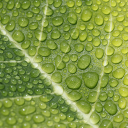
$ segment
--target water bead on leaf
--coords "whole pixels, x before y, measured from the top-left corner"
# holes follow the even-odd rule
[[[6,27],[7,30],[10,31],[14,30],[15,26],[15,22],[13,20],[9,22]]]
[[[37,22],[33,22],[29,24],[29,28],[30,30],[34,30],[38,28],[38,23]]]
[[[58,8],[58,6],[59,8],[62,3],[62,0],[54,0],[54,4],[53,2],[54,7]]]
[[[35,123],[40,123],[44,121],[44,117],[43,116],[38,114],[39,115],[35,115],[34,114],[33,119]]]
[[[126,99],[122,97],[122,99],[121,97],[118,101],[118,106],[122,109],[124,109],[126,107],[126,103],[127,103]]]
[[[94,103],[96,101],[97,97],[97,92],[95,91],[93,91],[89,93],[88,97],[88,101],[92,103]]]
[[[47,37],[47,34],[44,32],[42,32],[38,30],[36,30],[35,33],[36,40],[37,39],[40,41],[45,41]]]
[[[3,16],[5,17],[2,17],[1,23],[5,25],[6,24],[9,22],[10,18],[10,16],[6,15]]]
[[[88,55],[82,55],[79,59],[77,64],[79,68],[83,70],[84,69],[86,69],[89,65],[91,61],[91,57]]]
[[[95,112],[93,112],[90,117],[90,119],[93,124],[97,124],[100,120],[100,116]]]
[[[25,106],[19,109],[19,113],[22,115],[28,115],[35,112],[36,110],[37,109],[33,106],[27,105],[29,106]],[[28,110],[28,108],[29,108],[29,109]]]
[[[121,46],[123,42],[121,38],[115,38],[112,40],[112,44],[117,47]]]
[[[64,41],[60,43],[60,49],[63,53],[67,53],[70,52],[71,49],[69,44],[65,41]]]
[[[99,79],[99,75],[95,72],[88,72],[83,74],[83,79],[85,83],[85,87],[86,86],[91,89],[95,87],[96,87],[97,83]]]
[[[123,58],[122,55],[118,54],[114,54],[111,59],[112,63],[120,63],[121,62]]]
[[[61,73],[59,72],[54,72],[51,77],[51,79],[54,81],[52,82],[61,83],[62,79]]]
[[[55,59],[55,64],[58,70],[59,69],[64,69],[66,65],[62,60],[62,59],[60,55],[57,55]]]
[[[108,21],[105,25],[104,30],[108,33],[113,31],[115,26],[113,22]]]
[[[91,109],[91,105],[86,101],[82,100],[80,100],[76,102],[77,105],[80,110],[86,114],[88,114],[89,113]]]
[[[104,22],[103,16],[99,14],[95,16],[95,23],[98,25],[102,25]]]
[[[128,92],[128,88],[124,87],[120,87],[119,90],[119,94],[124,97],[127,97],[128,95],[127,90]]]
[[[77,69],[75,65],[73,63],[69,63],[68,66],[68,71],[73,74],[76,73]]]
[[[13,39],[18,42],[22,42],[23,41],[25,37],[22,31],[18,30],[15,30],[12,35]]]
[[[99,48],[97,48],[95,52],[95,55],[97,59],[101,59],[103,57],[104,53],[103,49]]]
[[[45,57],[49,56],[51,53],[50,49],[46,47],[40,47],[38,50],[38,54]]]
[[[36,53],[36,47],[34,46],[30,46],[28,49],[28,53],[30,56],[34,56]]]
[[[55,16],[52,20],[53,25],[56,26],[60,26],[63,22],[63,18],[58,16],[56,18]]]
[[[107,119],[104,119],[101,123],[99,127],[100,128],[104,128],[108,127],[109,128],[113,128],[113,125],[111,121]]]
[[[82,96],[79,92],[75,91],[70,91],[72,92],[68,93],[68,96],[70,100],[75,101],[79,100]]]
[[[29,8],[31,3],[29,2],[31,1],[25,0],[22,2],[22,3],[21,7],[26,10],[27,9]]]
[[[123,77],[125,73],[125,70],[123,68],[119,68],[114,71],[113,72],[113,76],[118,79],[124,78]]]
[[[16,118],[14,117],[8,117],[6,120],[6,122],[10,125],[14,125],[16,122]]]
[[[70,12],[68,15],[68,19],[67,17],[69,23],[74,24],[76,24],[77,20],[77,16],[74,12]]]
[[[53,63],[46,63],[42,65],[43,72],[44,71],[47,73],[52,73],[55,69],[55,65],[54,67]]]
[[[29,21],[28,19],[24,17],[20,17],[18,20],[18,22],[19,26],[24,27],[26,27],[28,25]]]
[[[55,40],[59,38],[60,38],[61,34],[59,30],[55,29],[56,30],[53,30],[51,34],[51,38]]]
[[[57,48],[57,44],[53,41],[55,40],[47,40],[47,42],[46,43],[48,48],[51,49],[56,49]]]
[[[75,44],[75,50],[78,52],[82,52],[84,49],[84,45],[79,43],[80,44]]]
[[[82,82],[80,78],[76,76],[70,76],[66,78],[66,83],[69,88],[74,89],[78,89],[81,85]]]
[[[115,103],[111,100],[107,100],[105,103],[104,107],[107,112],[111,115],[115,115],[117,112],[117,107]]]
[[[89,10],[85,9],[85,11],[84,9],[81,15],[81,19],[84,21],[89,21],[90,20],[92,16],[92,12]]]
[[[47,16],[51,16],[53,14],[53,10],[49,7],[47,7],[47,11],[44,10],[46,10],[46,6],[44,6],[42,10],[43,10],[43,13]]]

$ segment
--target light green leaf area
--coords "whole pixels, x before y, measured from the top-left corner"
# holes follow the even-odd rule
[[[128,128],[128,59],[128,5],[127,0],[0,0],[0,128]]]

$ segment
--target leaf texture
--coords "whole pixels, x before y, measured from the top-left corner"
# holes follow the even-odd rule
[[[128,27],[127,0],[19,0],[0,0],[0,120],[0,128],[124,128],[128,127],[127,119],[128,117],[127,101],[128,93],[128,77],[127,72],[128,62],[127,58],[128,54],[128,49],[127,45],[128,37]]]

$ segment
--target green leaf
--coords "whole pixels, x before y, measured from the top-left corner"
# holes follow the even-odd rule
[[[128,7],[127,0],[0,0],[0,128],[81,128],[123,128],[127,127],[128,109],[127,111],[128,103],[128,70],[128,47],[127,43],[128,39],[128,16],[127,9]]]

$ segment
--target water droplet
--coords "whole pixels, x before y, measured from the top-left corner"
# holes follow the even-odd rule
[[[114,71],[113,72],[113,76],[118,79],[124,78],[123,77],[125,73],[125,70],[123,68],[119,68]]]
[[[107,112],[111,115],[115,115],[117,112],[117,107],[115,103],[111,100],[107,100],[105,103],[104,107]]]
[[[118,100],[118,104],[121,109],[123,109],[127,106],[126,105],[127,102],[125,98],[121,98]]]
[[[107,96],[106,92],[101,92],[99,96],[100,101],[102,101],[102,102],[106,100],[107,100],[108,96]]]
[[[90,103],[94,103],[97,99],[97,92],[95,91],[91,91],[93,92],[90,92],[88,96],[88,100]]]
[[[69,88],[74,89],[78,89],[81,85],[82,82],[80,78],[76,76],[70,76],[66,78],[66,83]]]
[[[107,33],[108,31],[108,33],[113,31],[115,26],[114,27],[114,23],[112,21],[108,21],[105,26],[104,29]]]
[[[39,115],[35,115],[34,114],[33,119],[35,123],[40,123],[44,121],[44,117],[43,116],[38,114]]]
[[[58,9],[60,10],[60,14],[61,12],[62,14],[66,12],[66,10],[67,10],[65,6],[62,6]]]
[[[91,109],[91,105],[86,101],[82,100],[80,100],[76,102],[77,106],[80,110],[86,114],[88,114],[89,113]]]
[[[104,50],[100,48],[97,48],[95,52],[95,54],[96,58],[101,59],[102,58],[104,54]]]
[[[77,20],[77,16],[74,12],[70,12],[68,15],[68,22],[72,24],[76,24]]]
[[[57,69],[61,69],[65,68],[66,65],[62,60],[61,56],[57,55],[55,59],[55,64],[57,68]]]
[[[102,8],[102,12],[105,14],[109,14],[111,12],[111,8],[108,6],[103,6]]]
[[[99,14],[97,15],[96,15],[95,19],[95,23],[98,25],[102,25],[104,21],[103,17],[101,17],[103,16]]]
[[[24,104],[24,102],[25,102],[23,98],[17,98],[14,100],[15,104],[20,106]]]
[[[99,38],[98,37],[94,37],[96,38],[93,38],[92,42],[95,47],[96,45],[96,47],[100,45],[101,42]]]
[[[21,46],[23,49],[27,49],[30,45],[31,44],[30,40],[24,40],[26,41],[22,42]]]
[[[47,34],[44,32],[42,32],[38,30],[35,32],[35,37],[40,41],[45,41],[47,37]]]
[[[23,33],[21,33],[23,32],[19,30],[15,30],[12,35],[13,39],[18,42],[22,42],[23,41],[25,37]]]
[[[78,58],[77,54],[72,54],[70,57],[71,61],[75,62],[75,60],[76,62]]]
[[[26,116],[24,115],[28,115],[35,112],[36,108],[33,106],[27,105],[29,106],[25,106],[21,108],[20,108],[19,112],[20,114]]]
[[[113,125],[111,121],[107,119],[104,119],[101,123],[99,127],[100,128],[108,128],[106,127],[110,128],[113,128]]]
[[[5,99],[3,104],[6,108],[10,108],[12,105],[12,101],[10,99],[6,99],[6,101]]]
[[[53,30],[51,34],[51,38],[53,39],[57,39],[60,38],[61,34],[59,30],[55,29],[57,30]]]
[[[53,25],[56,26],[60,26],[63,22],[63,18],[60,16],[56,16],[58,17],[54,17],[52,20]]]
[[[1,23],[5,25],[6,24],[9,22],[10,18],[8,15],[4,15],[4,16],[1,21]]]
[[[28,9],[29,8],[31,3],[29,2],[31,1],[25,0],[21,3],[23,4],[20,6],[24,9]]]
[[[68,64],[68,71],[73,74],[76,73],[77,69],[75,65],[73,63],[69,63],[71,64]]]
[[[112,63],[115,63],[116,64],[121,62],[123,58],[122,55],[118,54],[114,54],[111,58]]]
[[[61,6],[62,2],[62,0],[55,0],[53,4],[55,8],[56,7],[57,8]]]
[[[71,49],[69,44],[66,42],[64,41],[60,43],[60,49],[63,53],[67,53],[70,52]]]
[[[45,47],[40,47],[38,50],[38,54],[45,57],[49,56],[51,53],[50,49]]]
[[[67,6],[70,7],[74,7],[74,3],[75,4],[73,0],[69,0],[68,2],[67,0]]]
[[[43,71],[49,74],[53,72],[55,69],[55,65],[54,67],[53,63],[46,63],[44,64],[43,64],[41,68],[42,68]]]
[[[97,73],[95,72],[88,72],[83,74],[83,79],[85,83],[85,87],[86,86],[91,89],[96,87],[97,83],[98,83],[99,77]]]
[[[87,37],[87,32],[86,31],[82,31],[79,36],[80,41],[85,41]]]
[[[81,19],[84,21],[89,21],[90,20],[92,16],[92,12],[89,10],[83,10],[82,14],[81,15]]]
[[[44,6],[43,9],[43,13],[47,16],[51,16],[53,14],[53,10],[49,7]],[[47,11],[45,11],[46,9],[47,7]]]
[[[84,69],[86,69],[89,65],[91,61],[91,57],[88,55],[82,55],[79,59],[77,64],[79,68],[83,70]]]
[[[14,30],[15,26],[15,22],[13,20],[9,22],[5,28],[9,31],[10,31]]]
[[[102,104],[99,102],[97,102],[95,108],[98,113],[102,112],[103,108]]]
[[[100,120],[100,116],[95,112],[93,112],[90,117],[90,119],[93,124],[97,124]]]
[[[121,46],[123,42],[122,39],[118,38],[114,38],[112,41],[112,44],[117,47]]]
[[[60,72],[56,72],[52,74],[51,78],[53,82],[57,83],[61,83],[62,79],[61,73]]]
[[[128,95],[127,90],[128,92],[128,89],[125,87],[120,87],[119,90],[120,95],[124,97],[127,97]]]
[[[6,120],[6,121],[9,125],[13,125],[16,124],[16,118],[14,117],[8,117]]]
[[[120,22],[124,20],[124,15],[120,14],[121,15],[118,15],[116,19],[118,19],[116,20]]]
[[[29,24],[29,28],[30,30],[34,30],[38,28],[38,23],[37,22],[33,22]]]
[[[81,98],[81,94],[79,92],[75,91],[71,91],[71,92],[67,94],[70,100],[75,101],[79,100]]]
[[[36,47],[34,46],[30,46],[28,49],[28,53],[30,56],[34,56],[36,53]]]

